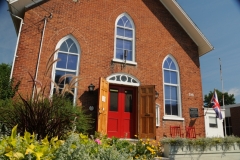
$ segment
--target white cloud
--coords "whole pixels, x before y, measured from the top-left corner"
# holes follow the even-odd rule
[[[230,94],[234,94],[234,97],[238,96],[239,94],[240,96],[240,89],[238,88],[232,88],[227,92]]]

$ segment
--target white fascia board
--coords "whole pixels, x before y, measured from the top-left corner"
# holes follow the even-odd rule
[[[190,37],[196,44],[198,47],[198,49],[199,57],[209,52],[214,49],[214,48],[202,33],[190,18],[179,5],[175,0],[160,0],[160,1],[182,27]]]
[[[7,0],[9,4],[11,4],[19,0]]]
[[[29,0],[6,0],[8,1],[9,11],[13,14],[19,17],[23,18],[24,16],[25,8],[30,7],[35,4],[39,3],[40,2],[44,0],[33,0],[35,1]],[[14,24],[16,32],[18,33],[19,25],[20,25],[20,21],[17,19],[13,17],[12,16],[12,20]]]

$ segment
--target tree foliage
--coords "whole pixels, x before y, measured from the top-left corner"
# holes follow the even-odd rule
[[[226,105],[235,104],[235,101],[234,94],[229,94],[226,92],[224,92],[224,104]],[[204,106],[207,107],[211,107],[211,105],[210,105],[212,97],[214,93],[214,91],[210,91],[207,95],[204,96]],[[223,99],[222,92],[216,89],[216,94],[217,92],[218,99],[220,106],[223,106]]]
[[[0,65],[0,99],[3,100],[8,99],[13,97],[18,89],[18,87],[20,83],[21,82],[17,82],[15,85],[13,79],[10,79],[11,69],[11,65],[10,65],[3,63],[1,64]]]

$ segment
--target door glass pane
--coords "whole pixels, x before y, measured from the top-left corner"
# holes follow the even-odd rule
[[[133,102],[132,97],[133,95],[132,90],[125,90],[125,112],[132,112],[132,100]]]
[[[110,105],[109,110],[112,111],[118,111],[118,90],[116,89],[110,89]]]

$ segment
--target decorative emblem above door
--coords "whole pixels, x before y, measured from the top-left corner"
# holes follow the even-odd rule
[[[113,74],[107,77],[106,79],[109,83],[116,84],[121,84],[131,86],[140,86],[140,81],[136,78],[133,76],[129,74],[123,73],[117,73]]]

